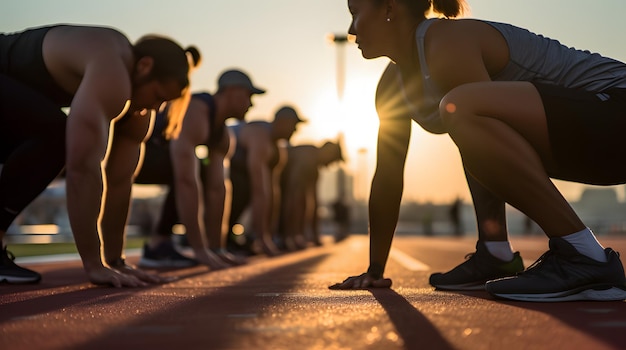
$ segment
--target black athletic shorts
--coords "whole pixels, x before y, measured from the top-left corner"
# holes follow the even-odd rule
[[[626,89],[612,89],[602,92],[592,92],[537,83],[534,83],[541,96],[547,118],[548,128],[552,150],[558,168],[548,175],[554,178],[564,180],[597,185],[612,185],[626,183]]]

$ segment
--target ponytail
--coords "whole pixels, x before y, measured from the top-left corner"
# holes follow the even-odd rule
[[[189,62],[189,66],[192,68],[197,68],[201,62],[201,55],[197,47],[193,46],[190,46],[185,49],[185,52]]]
[[[409,11],[415,19],[420,19],[432,13],[449,18],[455,18],[469,12],[469,6],[465,0],[398,0],[406,5]],[[384,0],[376,0],[377,4],[382,4]]]
[[[448,18],[453,18],[461,16],[469,11],[469,6],[465,0],[429,0],[432,5],[432,12],[438,14],[442,15]]]
[[[168,140],[176,139],[180,133],[182,126],[184,117],[187,111],[188,106],[191,99],[191,93],[189,87],[188,87],[183,90],[181,97],[167,102],[167,108],[165,111],[167,120],[167,124],[162,133],[165,139]]]
[[[178,136],[182,127],[183,120],[187,110],[191,97],[191,92],[188,83],[187,86],[184,88],[180,97],[167,103],[168,107],[166,111],[167,121],[167,126],[163,131],[163,135],[166,140],[176,139]],[[199,50],[194,46],[189,46],[184,50],[188,61],[189,71],[190,73],[193,68],[197,68],[201,62],[201,56]]]

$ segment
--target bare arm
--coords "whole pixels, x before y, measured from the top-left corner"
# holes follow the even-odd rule
[[[103,271],[104,267],[100,250],[99,227],[99,219],[103,196],[105,189],[103,178],[103,162],[106,156],[111,121],[125,111],[125,105],[130,94],[130,83],[125,66],[119,57],[102,55],[99,60],[91,63],[86,69],[82,80],[73,100],[67,123],[67,152],[66,156],[67,174],[67,201],[68,213],[77,248],[81,256],[84,267],[91,281],[95,283],[111,283],[117,286],[124,284],[115,276]]]
[[[404,175],[404,167],[410,139],[411,129],[411,122],[410,113],[403,99],[394,65],[389,65],[380,80],[376,95],[376,106],[380,121],[377,145],[377,154],[375,174],[373,178],[369,201],[370,241],[370,265],[368,269],[368,275],[374,279],[382,279],[398,218],[403,189]]]
[[[106,173],[106,197],[103,204],[101,223],[104,257],[108,266],[122,273],[134,276],[144,282],[155,283],[170,281],[170,279],[161,277],[155,274],[150,274],[137,269],[125,263],[123,252],[125,240],[125,231],[129,213],[129,206],[132,200],[131,196],[133,177],[138,168],[143,148],[143,143],[149,135],[154,121],[154,110],[144,117],[138,114],[124,117],[123,121],[116,121],[112,122],[114,137],[112,137],[105,169]]]
[[[288,153],[286,143],[279,142],[277,149],[279,159],[277,165],[272,169],[271,178],[271,208],[269,221],[270,225],[270,230],[272,234],[276,233],[278,229],[280,217],[280,211],[283,204],[282,199],[281,177],[286,165],[288,158]]]
[[[317,184],[318,182],[318,171],[316,168],[316,172],[314,177],[307,187],[307,192],[306,211],[305,222],[310,223],[311,232],[316,244],[319,243],[319,227],[318,204]]]
[[[397,223],[403,190],[404,172],[404,166],[410,137],[411,119],[381,119],[379,130],[377,149],[377,163],[369,199],[370,243],[370,265],[367,272],[375,279],[382,278]]]
[[[391,280],[383,279],[383,274],[397,223],[403,189],[404,173],[404,167],[410,139],[411,127],[411,120],[396,79],[395,65],[390,64],[381,77],[376,94],[376,105],[380,121],[377,148],[377,163],[369,200],[370,242],[370,265],[367,272],[359,276],[354,276],[330,287],[332,289],[358,289],[372,287],[387,287],[391,286]]]
[[[273,152],[273,142],[267,130],[255,127],[254,129],[247,129],[242,131],[242,136],[245,131],[245,138],[247,153],[247,165],[250,176],[251,185],[252,219],[252,228],[258,238],[265,240],[269,240],[271,235],[270,228],[270,219],[272,211],[272,195],[273,197],[272,171],[269,166],[269,162]]]
[[[113,122],[112,129],[115,136],[111,138],[111,143],[105,169],[106,175],[106,197],[104,201],[101,225],[105,261],[113,262],[123,257],[124,233],[129,213],[133,176],[137,168],[141,154],[142,144],[152,124],[152,116],[141,116],[137,114],[133,116],[127,115],[121,123]]]
[[[137,148],[129,154],[130,163],[111,161],[126,170],[112,171],[110,180],[103,171],[111,158],[117,158],[112,124],[127,112],[132,94],[132,85],[130,77],[133,63],[133,56],[130,44],[124,35],[112,29],[91,27],[60,26],[50,30],[46,36],[42,48],[47,68],[58,84],[68,91],[75,91],[67,122],[66,135],[67,209],[76,244],[89,280],[96,284],[110,284],[117,287],[147,285],[132,274],[121,273],[104,263],[101,250],[100,235],[107,197],[112,202],[121,195],[126,203],[119,204],[123,213],[118,221],[125,222],[130,193],[128,183],[132,177],[132,168],[136,166]],[[124,232],[121,227],[112,241],[106,232],[102,232],[102,239],[109,244],[109,248],[122,245]],[[118,188],[117,183],[122,183],[125,176],[127,183],[126,187]]]
[[[222,140],[215,146],[209,150],[209,163],[205,167],[205,176],[204,181],[205,187],[204,194],[206,206],[204,217],[207,236],[210,250],[216,254],[226,263],[233,266],[241,265],[247,262],[245,258],[236,256],[230,253],[226,249],[226,242],[229,229],[229,224],[230,210],[232,198],[232,189],[230,180],[226,175],[226,168],[230,158],[234,150],[235,140],[234,136],[230,130],[226,127]]]
[[[204,217],[209,245],[210,249],[217,250],[224,247],[227,229],[227,217],[225,213],[226,189],[225,168],[224,163],[227,157],[230,140],[229,132],[225,131],[223,138],[220,144],[209,151],[210,159],[209,163],[206,167],[205,182],[206,186],[205,190],[206,208]]]
[[[186,229],[186,233],[197,260],[204,264],[213,268],[222,268],[226,266],[209,251],[206,239],[206,233],[203,220],[204,206],[199,170],[199,162],[195,154],[195,147],[203,142],[208,135],[207,119],[206,114],[206,106],[202,101],[192,100],[189,106],[179,137],[171,141],[170,148],[175,185],[176,201],[176,206],[180,219]]]

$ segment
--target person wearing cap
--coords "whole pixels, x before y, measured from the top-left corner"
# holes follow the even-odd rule
[[[281,177],[281,217],[279,235],[286,250],[291,251],[306,248],[308,241],[305,233],[310,230],[310,241],[317,246],[321,245],[319,231],[317,210],[318,206],[317,193],[317,186],[320,169],[329,165],[334,162],[343,161],[341,145],[337,142],[326,141],[322,146],[310,145],[301,145],[288,147],[288,158]]]
[[[168,190],[156,228],[144,246],[139,265],[143,267],[155,268],[164,267],[187,267],[200,263],[215,269],[242,264],[244,260],[227,252],[225,248],[226,243],[225,206],[227,195],[224,162],[228,157],[232,139],[225,122],[229,117],[242,121],[252,104],[252,96],[259,94],[264,94],[265,90],[254,86],[248,75],[239,69],[231,69],[223,72],[218,79],[218,88],[214,96],[206,92],[193,94],[178,138],[170,141],[164,140],[161,130],[162,119],[158,116],[152,136],[146,144],[145,155],[142,167],[134,182],[140,184],[159,184],[168,186]],[[194,253],[193,259],[178,252],[172,238],[172,229],[177,222],[184,225],[187,239]],[[199,146],[205,146],[208,151],[208,157],[199,161],[196,150]]]
[[[280,193],[280,175],[287,158],[286,148],[283,143],[287,143],[295,131],[298,123],[305,122],[292,106],[283,106],[275,114],[273,121],[256,121],[238,124],[230,126],[236,138],[236,144],[235,151],[230,161],[230,177],[232,185],[232,200],[229,224],[231,229],[231,234],[228,241],[231,250],[237,250],[247,254],[264,253],[269,256],[279,255],[280,251],[273,240],[273,233],[277,228]],[[250,229],[246,229],[245,234],[237,236],[232,232],[233,225],[238,224],[242,213],[250,206],[251,219],[252,223]],[[245,242],[238,242],[243,237]]]

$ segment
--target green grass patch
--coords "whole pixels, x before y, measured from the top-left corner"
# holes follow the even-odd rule
[[[37,256],[59,254],[67,254],[78,253],[74,243],[51,243],[39,244],[33,243],[23,244],[8,244],[7,249],[13,253],[17,257],[22,257]],[[135,237],[126,239],[126,249],[132,249],[141,248],[146,239],[141,237]]]

